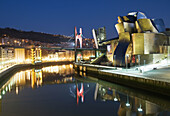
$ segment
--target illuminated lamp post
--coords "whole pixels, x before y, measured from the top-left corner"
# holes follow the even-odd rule
[[[140,55],[138,55],[138,67],[141,67],[140,66]],[[140,68],[139,69],[139,73],[141,71]]]
[[[118,101],[118,98],[116,96],[116,92],[115,90],[115,95],[113,100],[116,102]]]
[[[125,55],[126,61],[126,72],[127,70],[127,65],[128,59],[128,55]]]
[[[144,61],[144,66],[143,71],[144,73],[145,65],[145,59]]]
[[[116,70],[116,55],[114,55],[114,66]]]
[[[143,110],[141,107],[141,103],[140,106],[138,109],[139,112],[142,112]]]
[[[127,97],[127,101],[126,106],[129,107],[130,107],[129,98],[128,94]]]
[[[140,55],[138,55],[138,65],[140,68]]]

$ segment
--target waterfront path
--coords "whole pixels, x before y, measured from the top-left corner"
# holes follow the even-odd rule
[[[158,69],[148,71],[144,72],[138,71],[140,70],[136,70],[133,68],[134,69],[130,69],[114,70],[100,70],[101,72],[105,72],[117,74],[126,75],[130,76],[143,78],[148,79],[161,81],[165,82],[169,82],[170,84],[170,66],[168,67],[166,67]]]
[[[84,71],[88,72],[86,74],[87,76],[91,76],[98,79],[104,80],[110,82],[116,83],[122,85],[131,87],[137,89],[141,89],[152,92],[161,94],[162,95],[170,96],[170,65],[167,64],[163,65],[152,64],[150,65],[137,67],[128,69],[111,67],[112,66],[106,66],[89,64],[85,64],[75,63],[75,70],[79,72],[75,72],[78,73],[80,72],[78,71]]]
[[[77,63],[78,65],[87,66],[93,67],[100,68],[99,71],[102,72],[117,74],[130,76],[142,78],[154,80],[166,82],[170,83],[170,65],[166,64],[168,65],[153,67],[151,67],[153,68],[149,70],[145,69],[148,67],[146,66],[147,67],[142,67],[142,70],[139,69],[138,71],[137,68],[124,69],[122,68],[117,68],[109,66],[96,65],[88,64],[81,64]],[[148,71],[143,71],[146,70]]]

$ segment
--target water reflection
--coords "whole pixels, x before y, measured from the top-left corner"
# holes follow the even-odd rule
[[[84,88],[83,83],[81,83],[81,87],[79,91],[78,84],[76,84],[76,88],[77,92],[76,90],[77,96],[77,105],[79,102],[79,97],[81,97],[82,104],[84,101]]]
[[[118,106],[118,110],[117,112],[118,116],[134,116],[151,115],[158,115],[161,110],[161,108],[157,105],[148,101],[144,100],[141,99],[136,97],[130,96],[115,90],[115,89],[108,87],[106,87],[102,85],[97,83],[96,85],[94,99],[96,100],[107,101],[111,101],[116,102],[116,103]]]
[[[85,96],[90,90],[91,89],[89,84],[87,83],[82,83],[84,82],[77,83],[77,81],[75,81],[75,84],[69,88],[70,96],[71,96],[76,99],[77,99],[77,104],[78,106],[79,102],[83,103],[85,98]]]
[[[57,84],[71,82],[74,80],[73,77],[74,74],[73,69],[73,65],[71,64],[69,65],[63,65],[55,66],[45,67],[41,69],[32,69],[24,71],[21,71],[17,73],[13,76],[2,86],[0,90],[1,91],[0,100],[4,94],[5,95],[6,92],[12,92],[10,91],[15,90],[15,93],[18,94],[19,94],[20,89],[22,89],[22,87],[28,85],[26,86],[31,86],[33,88],[37,88],[43,85],[44,84],[52,84],[59,83]],[[59,76],[56,76],[57,75]]]
[[[168,97],[162,97],[162,99],[159,95],[157,96],[152,96],[148,95],[148,93],[141,92],[138,90],[131,89],[118,85],[112,83],[106,82],[100,80],[96,80],[95,78],[88,76],[83,72],[79,72],[80,76],[86,78],[86,80],[89,79],[91,79],[87,81],[90,82],[90,80],[95,83],[96,83],[95,85],[94,100],[97,101],[101,101],[106,102],[110,101],[118,105],[118,109],[115,115],[122,116],[142,116],[146,115],[159,116],[169,116],[170,114],[170,112],[166,112],[169,111],[170,111],[170,103],[169,99],[166,98]],[[136,95],[138,96],[135,96]],[[165,98],[167,99],[164,99]],[[149,101],[150,100],[152,101]]]
[[[55,66],[45,67],[41,69],[36,69],[36,68],[24,71],[20,71],[13,76],[1,87],[0,102],[0,110],[3,116],[9,115],[7,111],[13,112],[17,113],[13,109],[18,110],[17,114],[22,116],[24,111],[25,115],[28,113],[30,115],[36,115],[36,112],[42,112],[38,115],[49,115],[48,110],[52,115],[56,115],[56,111],[59,115],[66,116],[70,115],[79,116],[79,114],[91,116],[94,114],[100,116],[106,115],[109,116],[169,116],[169,111],[170,101],[163,99],[156,99],[156,97],[150,97],[143,93],[137,92],[122,86],[94,79],[95,78],[86,75],[86,73],[81,72],[81,76],[74,75],[73,65],[71,64],[69,65],[61,65]],[[11,107],[10,99],[14,99],[13,101],[15,105],[21,104],[20,109],[18,108]],[[30,109],[31,113],[24,108],[27,104]],[[154,100],[148,100],[152,98]],[[13,97],[8,97],[14,95]],[[18,98],[20,100],[15,100]],[[41,109],[38,108],[41,107]]]

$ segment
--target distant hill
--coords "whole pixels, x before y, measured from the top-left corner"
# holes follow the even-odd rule
[[[64,36],[62,35],[56,35],[43,33],[39,32],[27,31],[23,31],[10,28],[0,28],[0,37],[3,37],[4,33],[5,34],[10,37],[13,38],[24,39],[28,39],[30,40],[43,42],[48,43],[54,43],[67,42],[71,37]]]

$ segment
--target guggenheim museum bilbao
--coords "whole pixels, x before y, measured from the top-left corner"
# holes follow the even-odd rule
[[[102,46],[103,44],[107,45],[107,56],[109,60],[110,61],[117,65],[121,66],[125,66],[126,62],[134,65],[138,65],[140,62],[140,65],[154,63],[158,63],[162,60],[168,60],[170,51],[169,43],[170,35],[170,29],[166,29],[163,20],[159,18],[153,19],[149,19],[144,13],[140,12],[132,12],[125,16],[118,16],[118,22],[115,26],[118,33],[119,37],[106,40],[102,42]]]

